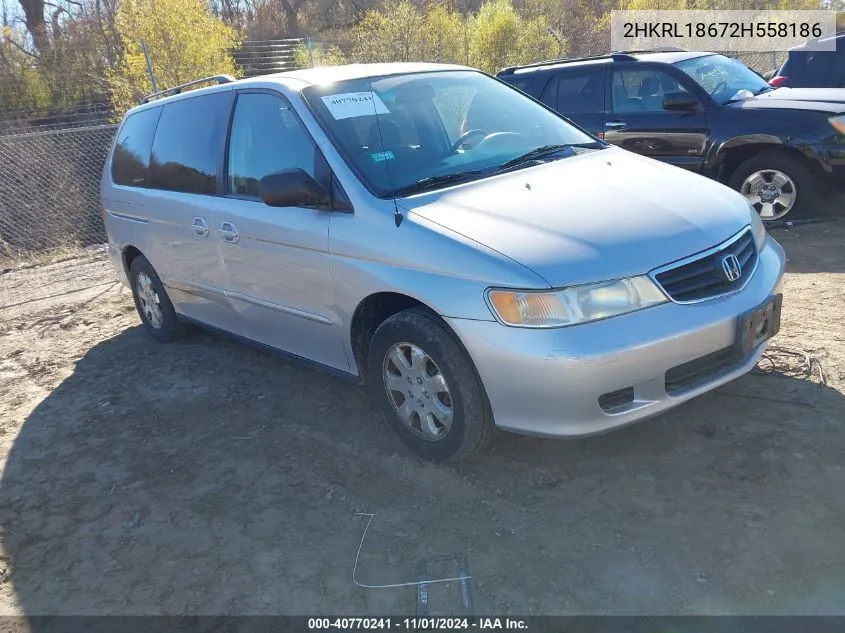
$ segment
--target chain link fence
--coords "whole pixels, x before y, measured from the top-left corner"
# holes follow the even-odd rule
[[[334,37],[308,38],[298,41],[301,55],[295,56],[294,63],[307,67],[315,67],[349,63],[382,61],[379,57],[358,59],[355,54],[355,47],[350,38]],[[464,34],[463,40],[459,42],[457,47],[449,46],[438,40],[436,46],[422,55],[416,54],[406,61],[472,65],[470,51],[469,34]],[[767,51],[728,52],[716,51],[714,52],[738,59],[760,75],[764,75],[780,68],[786,59],[787,51]],[[591,55],[601,55],[610,53],[609,41],[603,42],[598,38],[590,50],[571,55],[563,54],[558,58],[563,60]],[[457,57],[453,56],[456,50],[460,52]]]
[[[779,69],[783,64],[786,58],[787,53],[784,51],[773,51],[771,52],[755,52],[725,53],[729,56],[737,58],[750,68],[761,75],[765,75]]]
[[[69,293],[111,280],[114,276],[108,269],[105,250],[106,237],[100,212],[99,183],[106,157],[116,129],[113,124],[67,129],[0,135],[0,309],[46,298],[55,293]]]
[[[243,77],[253,77],[261,75],[295,69],[299,65],[296,54],[298,47],[302,46],[309,50],[305,39],[282,39],[280,40],[268,40],[246,41],[233,55]]]

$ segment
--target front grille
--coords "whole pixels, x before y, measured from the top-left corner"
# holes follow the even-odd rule
[[[655,279],[674,302],[694,302],[730,293],[743,287],[755,269],[758,256],[752,231],[748,229],[736,239],[698,258],[661,271],[655,275]],[[723,260],[730,255],[736,256],[741,272],[738,278],[732,281],[728,279],[723,268]]]
[[[600,406],[603,410],[608,411],[624,406],[633,402],[634,398],[634,390],[632,386],[624,389],[619,390],[605,394],[599,397],[598,401]]]
[[[737,346],[732,346],[671,368],[666,372],[665,381],[666,392],[671,395],[697,386],[705,382],[715,375],[736,365],[742,360],[743,354]]]

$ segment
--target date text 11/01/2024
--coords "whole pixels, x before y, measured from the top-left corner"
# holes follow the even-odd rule
[[[381,630],[404,631],[428,631],[477,630],[497,631],[516,630],[528,630],[528,621],[520,618],[498,617],[453,618],[445,617],[413,617],[391,618],[387,617],[361,618],[349,617],[351,618],[308,618],[308,630],[336,630],[359,631]]]
[[[702,38],[706,37],[737,38],[793,38],[797,37],[808,38],[819,38],[824,32],[821,23],[763,22],[759,23],[719,22],[708,23],[704,22],[693,23],[659,22],[624,22],[623,27],[625,38],[640,38],[644,37],[663,38]]]

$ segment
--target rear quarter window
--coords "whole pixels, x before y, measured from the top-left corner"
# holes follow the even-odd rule
[[[164,105],[153,142],[150,170],[150,186],[154,188],[189,193],[212,195],[217,191],[218,168],[223,151],[232,96],[232,92],[218,92],[172,102]]]
[[[515,88],[535,98],[537,98],[548,80],[548,76],[538,76],[535,74],[529,74],[520,76],[512,75],[506,75],[499,78]]]
[[[779,73],[785,76],[801,74],[805,75],[809,73],[816,74],[821,74],[822,69],[819,63],[825,61],[819,55],[820,51],[794,51],[789,53]],[[829,57],[828,61],[833,61]]]
[[[162,108],[156,107],[143,110],[129,115],[121,127],[116,140],[111,163],[111,174],[113,181],[117,184],[127,186],[143,187],[148,185],[150,156],[156,127]]]

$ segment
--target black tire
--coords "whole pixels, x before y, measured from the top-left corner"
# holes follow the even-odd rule
[[[729,177],[728,185],[739,192],[743,184],[747,178],[756,172],[763,170],[777,170],[788,176],[795,185],[796,199],[791,209],[777,220],[807,217],[818,212],[818,206],[821,200],[817,194],[822,187],[822,183],[815,178],[800,158],[783,151],[767,151],[755,155],[740,164]]]
[[[484,448],[492,439],[495,429],[491,409],[480,379],[469,356],[445,325],[432,313],[423,309],[413,308],[395,314],[387,319],[378,327],[370,343],[368,365],[369,386],[376,404],[393,430],[412,452],[424,458],[437,461],[457,461],[468,457]],[[397,343],[407,343],[418,347],[426,353],[446,380],[452,412],[451,426],[441,439],[425,439],[406,426],[394,408],[395,397],[388,394],[383,374],[386,355]]]
[[[158,342],[166,343],[178,339],[184,332],[184,326],[179,322],[172,304],[157,274],[149,262],[143,256],[139,255],[132,262],[130,268],[129,279],[137,312],[147,333]],[[157,296],[161,314],[161,322],[158,327],[153,323],[143,307],[143,303],[139,293],[139,277],[142,273],[150,280],[153,290]]]

